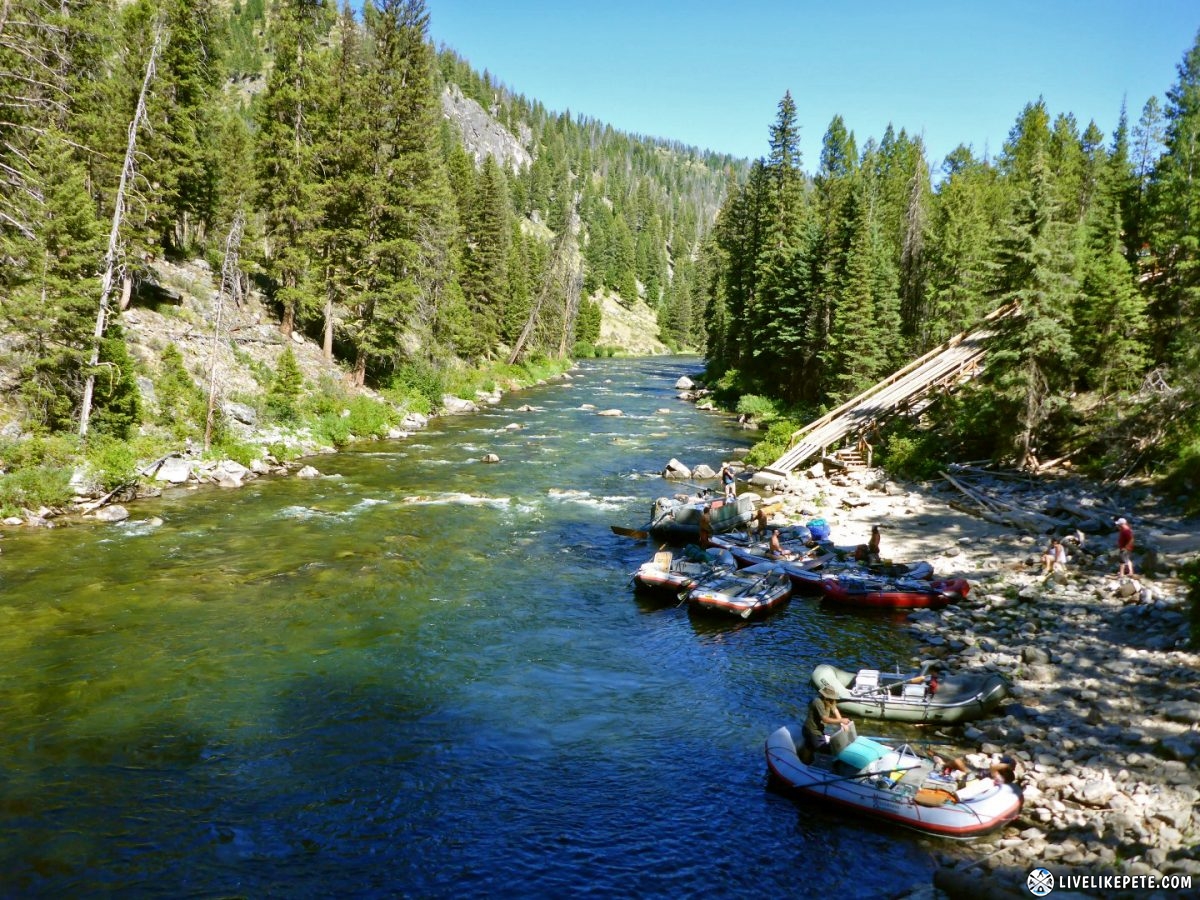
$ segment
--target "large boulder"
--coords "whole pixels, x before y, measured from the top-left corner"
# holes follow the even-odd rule
[[[126,508],[120,505],[109,505],[101,508],[95,511],[94,516],[99,521],[111,523],[115,523],[123,521],[129,518],[130,514]]]
[[[181,484],[187,482],[191,476],[193,469],[192,461],[178,457],[169,457],[160,465],[155,475],[155,480],[176,484]]]
[[[441,403],[442,407],[445,412],[452,415],[459,414],[472,413],[478,411],[478,406],[472,401],[446,394],[442,396]]]
[[[675,388],[678,390],[691,390],[696,386],[692,379],[686,376],[682,376],[676,381]]]
[[[662,473],[662,477],[673,480],[688,480],[692,478],[692,471],[685,465],[673,457],[667,464]]]
[[[218,463],[209,476],[212,481],[219,486],[231,488],[241,487],[245,479],[252,474],[248,468],[233,460],[226,459]]]

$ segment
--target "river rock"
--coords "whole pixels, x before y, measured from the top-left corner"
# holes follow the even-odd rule
[[[700,464],[693,469],[691,473],[691,477],[698,480],[709,480],[717,478],[717,473],[710,467],[706,464]]]
[[[211,481],[221,487],[232,488],[241,487],[245,479],[252,474],[248,468],[233,460],[222,460],[212,471],[209,476]]]
[[[1165,704],[1160,711],[1163,716],[1173,721],[1189,724],[1200,724],[1200,703],[1182,700]]]
[[[420,413],[414,412],[410,412],[405,415],[400,424],[401,428],[411,431],[420,430],[426,427],[428,423],[428,417]]]
[[[155,475],[155,480],[178,484],[186,483],[192,475],[193,463],[189,460],[178,457],[169,457],[160,465]]]
[[[1073,798],[1078,802],[1086,806],[1095,807],[1107,807],[1117,791],[1115,785],[1110,781],[1103,779],[1091,779],[1077,785],[1072,794]]]
[[[597,416],[614,417],[620,417],[625,414],[619,409],[608,409],[597,412]]]
[[[227,417],[236,421],[252,427],[258,424],[258,413],[254,408],[248,405],[232,401],[226,401],[221,404],[221,408]]]
[[[1200,733],[1193,732],[1162,739],[1159,745],[1164,756],[1168,759],[1189,763],[1200,754]]]
[[[673,457],[667,464],[661,474],[663,478],[674,480],[689,480],[692,476],[691,469]]]
[[[478,405],[472,401],[446,394],[441,397],[441,405],[445,412],[452,415],[471,413],[478,411]]]
[[[95,511],[94,516],[99,521],[111,523],[121,522],[129,518],[130,514],[126,508],[120,505],[112,505],[103,507]]]
[[[303,478],[314,478],[321,477],[321,473],[317,469],[310,465],[305,465],[296,473],[296,477]]]
[[[686,376],[681,376],[675,384],[675,389],[683,391],[695,389],[696,385],[694,381]]]
[[[488,453],[482,457],[481,461],[484,463],[493,464],[500,462],[500,458],[497,454],[493,453]]]

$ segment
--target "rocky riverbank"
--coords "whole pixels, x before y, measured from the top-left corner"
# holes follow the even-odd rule
[[[939,575],[967,577],[973,586],[967,602],[938,611],[922,610],[910,614],[907,629],[919,643],[919,659],[941,659],[949,668],[997,671],[1011,680],[1012,695],[995,716],[961,729],[940,730],[949,745],[986,754],[1009,753],[1017,757],[1026,801],[1019,820],[988,841],[941,850],[936,884],[950,896],[1027,897],[1026,878],[1031,869],[1044,867],[1057,874],[1168,877],[1191,876],[1193,887],[1186,890],[1082,889],[1075,896],[1200,896],[1200,862],[1194,853],[1200,833],[1200,698],[1195,687],[1200,655],[1189,649],[1186,588],[1175,576],[1179,565],[1200,553],[1197,524],[1157,513],[1162,503],[1144,490],[1106,499],[1134,522],[1142,552],[1136,561],[1153,563],[1155,577],[1119,578],[1112,534],[1080,534],[1065,573],[1042,577],[1040,557],[1045,538],[955,508],[956,489],[949,485],[905,486],[889,480],[878,470],[822,473],[820,467],[776,484],[780,520],[801,521],[819,515],[827,520],[838,543],[866,542],[872,523],[883,525],[883,556],[900,560],[929,559]],[[1024,507],[1048,509],[1068,491],[1087,508],[1086,484],[1030,484]]]

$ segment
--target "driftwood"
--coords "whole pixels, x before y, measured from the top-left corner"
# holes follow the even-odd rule
[[[978,513],[987,520],[1039,533],[1043,533],[1053,529],[1068,528],[1072,525],[1067,521],[1024,509],[1017,505],[988,496],[970,488],[944,470],[941,475],[952,485],[981,508]]]
[[[118,494],[137,483],[138,479],[142,477],[148,477],[156,472],[166,460],[181,455],[177,452],[171,452],[161,457],[143,468],[131,479],[125,481],[101,497],[83,504],[79,508],[82,513],[90,513],[108,504]]]

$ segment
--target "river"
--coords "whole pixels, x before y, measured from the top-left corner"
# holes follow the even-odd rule
[[[894,616],[837,614],[802,596],[761,622],[707,617],[632,594],[628,576],[656,547],[612,534],[609,525],[644,526],[653,498],[674,490],[656,475],[671,457],[716,467],[748,438],[727,418],[676,399],[675,381],[700,369],[695,358],[585,361],[571,379],[514,393],[478,414],[434,420],[424,433],[313,460],[321,479],[262,478],[237,491],[177,489],[134,506],[126,523],[8,532],[0,559],[0,767],[0,894],[7,896],[373,896],[626,897],[886,896],[929,880],[938,843],[789,800],[767,790],[762,741],[778,724],[799,722],[811,694],[807,679],[814,663],[906,665],[912,648]]]

